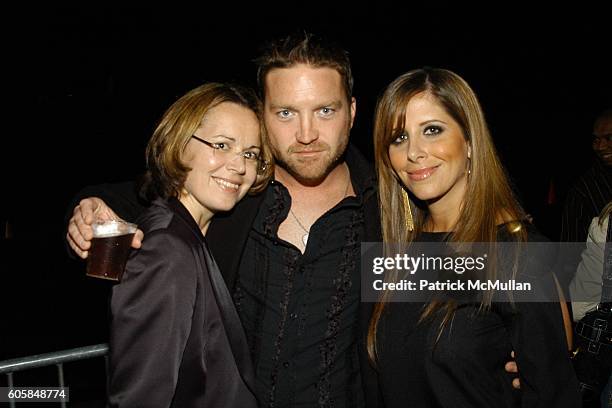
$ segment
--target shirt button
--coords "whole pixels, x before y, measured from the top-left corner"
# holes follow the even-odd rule
[[[297,313],[291,313],[290,317],[292,318],[290,319],[297,319],[298,315]]]
[[[273,243],[274,246],[277,246],[278,244],[278,240],[274,240]]]
[[[289,368],[290,363],[286,361],[286,362],[283,363],[283,367],[285,368]]]

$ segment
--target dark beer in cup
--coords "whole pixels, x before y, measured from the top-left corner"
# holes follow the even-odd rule
[[[117,281],[121,279],[128,256],[130,252],[132,239],[136,231],[136,225],[120,221],[107,221],[103,223],[94,223],[92,226],[94,235],[89,252],[87,267],[87,276]]]

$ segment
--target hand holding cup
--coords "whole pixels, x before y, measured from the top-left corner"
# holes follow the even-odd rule
[[[93,236],[87,264],[87,276],[95,277],[110,280],[119,281],[123,273],[130,251],[133,237],[137,230],[137,225],[120,220],[95,220],[92,224]]]
[[[104,201],[97,197],[89,197],[80,201],[79,205],[74,208],[72,217],[69,221],[66,237],[68,243],[76,255],[84,259],[88,258],[91,245],[91,239],[93,238],[92,223],[97,220],[118,220],[120,219]],[[138,229],[131,243],[132,248],[138,249],[141,245],[143,237],[143,232]]]

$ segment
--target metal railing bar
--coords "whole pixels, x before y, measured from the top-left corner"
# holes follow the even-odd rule
[[[105,356],[108,352],[108,344],[94,345],[59,351],[24,357],[7,360],[0,362],[0,374],[5,373],[10,373],[23,370],[57,364],[86,359],[101,356]]]
[[[108,354],[104,356],[105,363],[105,367],[106,389],[109,390],[110,388],[110,387],[109,380],[110,382],[109,373],[109,367],[110,361],[109,363],[109,358]]]
[[[60,363],[55,366],[57,366],[58,374],[59,386],[62,388],[66,387],[65,386],[65,382],[63,369],[63,365],[64,364]],[[65,400],[60,401],[61,408],[66,408],[66,404]]]
[[[9,388],[13,388],[14,384],[13,379],[13,373],[11,372],[9,372],[5,375],[7,375],[8,384],[7,384]],[[10,408],[14,408],[16,407],[16,403],[14,399],[9,399],[9,406]]]

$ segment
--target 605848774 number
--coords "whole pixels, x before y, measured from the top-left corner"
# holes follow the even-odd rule
[[[69,401],[69,391],[68,387],[0,387],[0,402],[8,402],[12,401],[19,402],[56,402]]]

